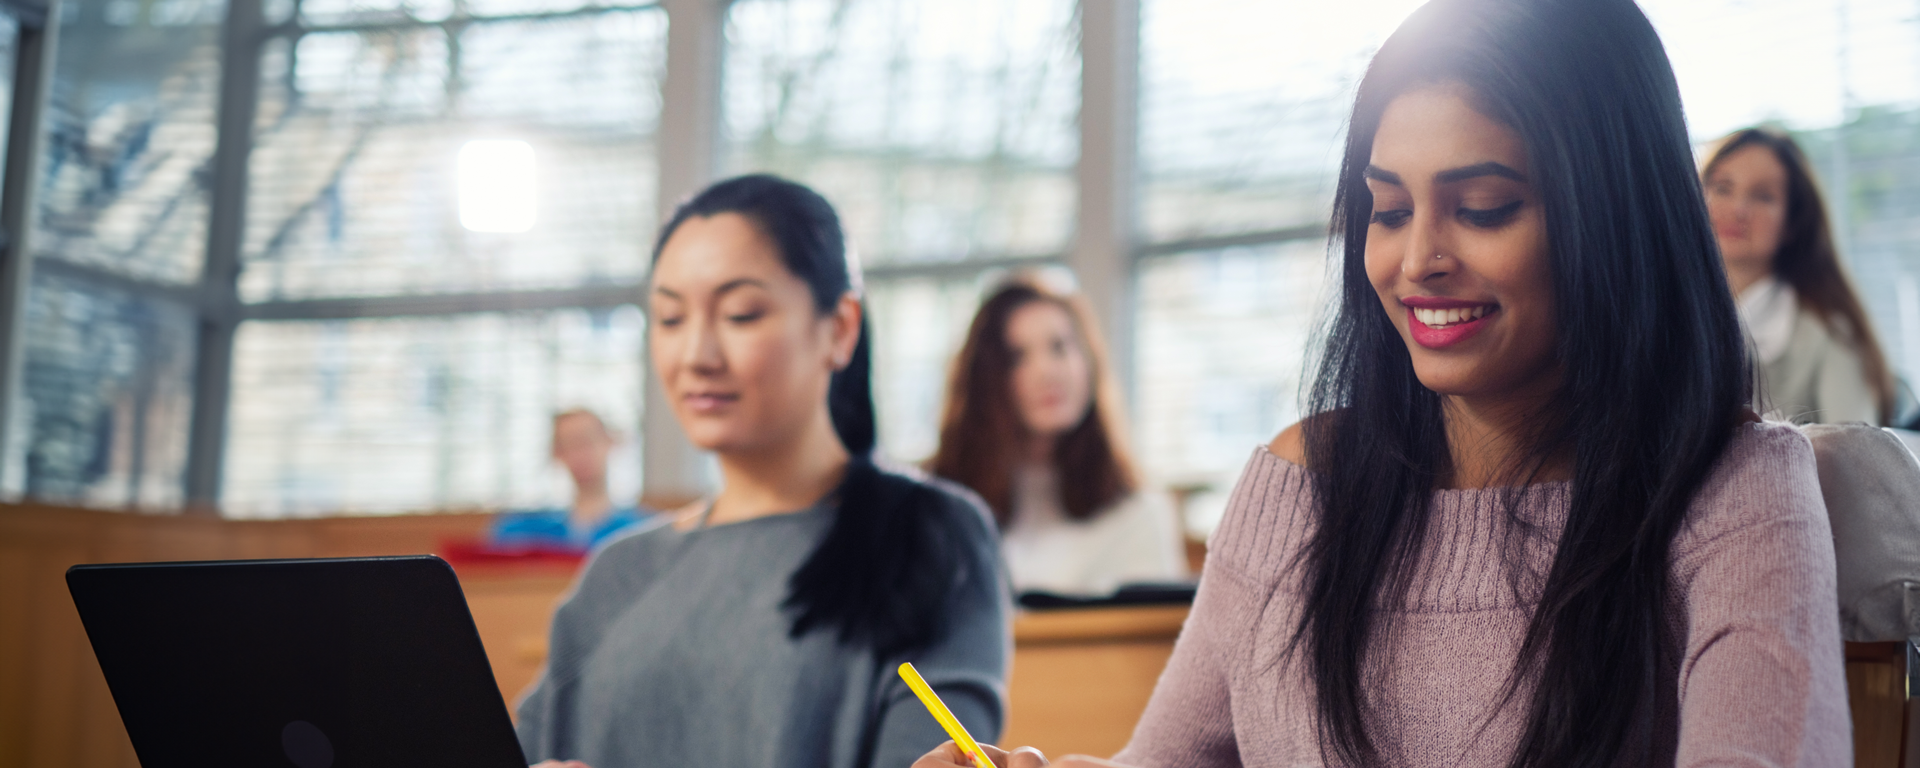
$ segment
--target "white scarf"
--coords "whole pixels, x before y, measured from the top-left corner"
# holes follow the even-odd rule
[[[1737,304],[1743,328],[1752,342],[1761,363],[1771,363],[1779,359],[1786,351],[1792,339],[1795,319],[1798,313],[1797,297],[1791,286],[1768,274],[1747,287],[1738,297]]]

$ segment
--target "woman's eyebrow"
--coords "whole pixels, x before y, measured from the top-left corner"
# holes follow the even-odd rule
[[[1518,171],[1501,163],[1489,161],[1443,171],[1435,174],[1435,184],[1448,184],[1486,176],[1495,176],[1524,183],[1528,180]]]
[[[716,297],[727,293],[736,289],[750,286],[759,287],[763,289],[768,289],[768,285],[763,281],[753,278],[738,278],[724,283],[714,290],[714,294]]]
[[[1361,172],[1364,178],[1398,186],[1404,186],[1401,177],[1395,173],[1370,164]]]

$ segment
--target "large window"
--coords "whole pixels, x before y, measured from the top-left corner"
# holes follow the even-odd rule
[[[65,0],[31,235],[37,262],[18,346],[25,362],[0,447],[0,487],[67,502],[163,508],[217,496],[227,513],[256,517],[528,505],[564,498],[546,454],[547,418],[559,408],[593,407],[629,438],[640,435],[645,325],[637,307],[664,183],[692,186],[707,178],[765,170],[808,182],[835,203],[866,272],[883,453],[910,462],[933,451],[951,356],[985,288],[1010,268],[1110,263],[1133,281],[1093,298],[1132,317],[1129,382],[1139,457],[1152,486],[1183,490],[1193,527],[1204,530],[1250,450],[1300,415],[1302,385],[1328,283],[1327,223],[1347,111],[1367,60],[1418,1],[1140,0],[1137,48],[1113,27],[1083,24],[1078,0],[719,0],[675,17],[676,61],[667,62],[667,10],[572,0],[266,0],[243,82],[223,67],[222,38],[254,0]],[[1897,369],[1920,378],[1920,21],[1910,0],[1644,0],[1672,58],[1698,145],[1743,125],[1777,121],[1802,138],[1828,191],[1843,250]],[[1114,137],[1136,136],[1135,175],[1119,181],[1132,240],[1103,255],[1075,238],[1086,186],[1115,166]],[[1113,113],[1083,119],[1080,97],[1115,83],[1137,83],[1134,131],[1111,132]],[[657,136],[715,133],[714,158],[663,154]],[[250,143],[226,142],[216,129],[233,103],[251,109]],[[613,471],[624,495],[639,481],[632,440]],[[685,89],[661,91],[670,67],[686,67]],[[1129,18],[1128,2],[1089,8]]]
[[[984,3],[947,3],[912,0],[738,0],[728,13],[725,103],[727,172],[777,172],[816,187],[835,204],[866,272],[875,339],[876,394],[883,452],[899,460],[918,460],[933,452],[947,367],[984,285],[995,271],[1011,264],[1058,258],[1067,247],[1077,198],[1074,185],[1080,71],[1073,3],[1068,0],[990,0]]]
[[[654,164],[666,20],[658,8],[543,0],[434,3],[309,0],[265,3],[256,83],[239,83],[221,69],[226,2],[209,0],[68,0],[47,126],[34,241],[38,257],[23,337],[24,363],[5,473],[36,498],[108,506],[176,508],[185,501],[192,461],[216,462],[223,511],[241,516],[484,508],[566,501],[546,454],[550,415],[563,408],[592,407],[626,438],[639,435],[643,325],[636,308],[656,206]],[[222,99],[248,101],[254,113],[246,188],[213,188],[222,160],[216,128]],[[234,338],[227,388],[195,381],[201,341],[224,336]],[[196,408],[225,414],[213,452],[189,439]],[[208,274],[219,227],[230,226],[236,274]],[[610,471],[626,495],[637,493],[638,454],[630,442]],[[224,197],[245,212],[225,221],[212,214]]]
[[[299,11],[304,33],[282,35],[264,46],[239,296],[266,316],[243,324],[236,338],[223,505],[230,515],[254,516],[565,504],[569,497],[546,458],[551,415],[562,409],[590,407],[624,438],[639,435],[643,325],[635,306],[654,224],[654,161],[666,18],[657,8],[584,9],[576,2],[494,2],[453,7],[376,7],[310,3]],[[638,455],[630,441],[614,458],[613,477],[637,480]],[[528,301],[579,308],[510,312]],[[635,482],[614,492],[637,497]]]

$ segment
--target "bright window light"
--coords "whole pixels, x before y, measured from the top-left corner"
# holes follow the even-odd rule
[[[536,219],[535,161],[532,148],[527,142],[514,140],[474,140],[466,143],[459,151],[457,164],[460,222],[468,230],[478,232],[518,233],[530,230]]]

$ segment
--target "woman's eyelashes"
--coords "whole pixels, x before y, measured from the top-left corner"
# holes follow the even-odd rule
[[[1458,208],[1456,215],[1463,221],[1478,228],[1493,228],[1503,225],[1512,220],[1525,202],[1517,200],[1494,208],[1486,209],[1464,207]],[[1376,210],[1371,216],[1371,223],[1390,229],[1398,229],[1412,219],[1414,211],[1407,209]]]
[[[1384,226],[1390,229],[1397,229],[1411,219],[1413,211],[1405,209],[1374,211],[1370,220],[1374,224]]]
[[[1482,228],[1491,228],[1499,226],[1511,221],[1522,206],[1523,201],[1517,200],[1491,209],[1480,209],[1465,207],[1459,209],[1458,216],[1464,221],[1471,225]]]

